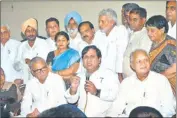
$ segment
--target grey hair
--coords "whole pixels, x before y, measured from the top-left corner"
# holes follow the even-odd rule
[[[6,27],[9,32],[10,30],[10,28],[8,24],[2,24],[1,27]]]
[[[45,65],[47,65],[44,59],[40,57],[36,57],[32,58],[29,65],[30,69],[32,69],[32,66],[33,64],[38,62],[41,61],[45,63]]]
[[[147,56],[148,54],[145,50],[141,49],[138,49],[134,50],[132,53],[131,51],[130,58],[130,63],[132,63],[134,58],[135,57],[133,57],[135,53],[140,52],[144,52]]]
[[[107,9],[102,9],[104,10],[100,11],[99,16],[107,16],[113,20],[115,21],[115,25],[117,25],[118,24],[117,19],[117,14],[113,9],[109,8]]]

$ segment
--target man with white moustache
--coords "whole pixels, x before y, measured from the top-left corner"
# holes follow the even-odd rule
[[[78,43],[82,40],[79,32],[78,31],[78,25],[82,22],[82,18],[78,12],[74,11],[73,11],[69,13],[65,16],[64,23],[65,28],[68,33],[70,37],[70,43],[69,47],[74,49],[78,51],[79,51],[78,48]]]
[[[117,23],[117,16],[116,12],[112,9],[108,8],[109,9],[103,9],[99,14],[99,29],[96,34],[96,37],[99,37],[101,40],[100,44],[101,43],[103,43],[105,48],[106,48],[105,54],[105,58],[103,58],[102,63],[102,67],[105,68],[111,69],[114,72],[118,74],[118,79],[119,77],[120,83],[123,79],[122,70],[123,56],[127,46],[128,42],[128,33],[125,26],[121,25],[118,26]]]

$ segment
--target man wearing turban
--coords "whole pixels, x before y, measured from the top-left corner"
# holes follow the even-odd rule
[[[24,36],[27,40],[21,43],[20,47],[19,48],[16,60],[16,63],[14,64],[14,68],[19,71],[23,71],[24,77],[24,83],[26,83],[32,76],[30,72],[29,66],[30,60],[34,57],[38,56],[41,57],[46,60],[47,55],[50,50],[49,49],[48,45],[45,40],[41,39],[37,37],[37,29],[38,31],[37,23],[36,19],[32,18],[26,20],[22,25],[21,29]]]
[[[82,22],[82,18],[81,18],[80,14],[75,11],[73,11],[69,13],[65,16],[64,22],[65,28],[68,33],[70,37],[70,44],[69,46],[74,49],[78,51],[78,45],[82,40],[79,32],[78,31],[78,25]]]

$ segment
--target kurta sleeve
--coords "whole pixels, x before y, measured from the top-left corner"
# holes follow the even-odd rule
[[[65,97],[68,103],[69,103],[73,104],[77,102],[79,98],[79,91],[77,89],[77,93],[75,95],[71,95],[70,92],[70,87],[65,93]],[[79,88],[78,87],[78,89],[79,89]]]
[[[123,59],[124,53],[126,49],[128,42],[128,33],[125,27],[121,26],[117,27],[119,28],[118,31],[116,43],[116,55],[117,53],[116,58],[116,72],[118,73],[122,73],[123,63]]]
[[[162,82],[161,84],[166,86],[161,86],[160,91],[159,89],[160,94],[159,99],[160,99],[161,107],[162,107],[161,112],[164,117],[172,117],[175,113],[176,101],[174,96],[172,92],[172,90],[170,84],[168,80],[164,75],[163,77],[164,81],[160,81]]]
[[[30,86],[31,88],[31,85],[27,84],[25,90],[23,98],[21,105],[21,116],[25,117],[26,115],[32,112],[32,98],[33,100],[32,95],[30,90],[31,90]]]

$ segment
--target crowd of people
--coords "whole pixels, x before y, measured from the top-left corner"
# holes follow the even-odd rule
[[[122,18],[122,25],[117,23],[117,12],[110,8],[101,10],[98,15],[98,23],[99,29],[96,31],[93,24],[89,21],[83,21],[81,16],[77,11],[72,11],[65,16],[64,21],[65,31],[60,31],[60,23],[57,18],[50,17],[45,21],[48,38],[42,38],[38,33],[38,21],[34,18],[30,18],[23,22],[21,28],[22,35],[25,39],[21,42],[11,38],[10,29],[8,25],[1,25],[1,65],[0,98],[1,110],[9,112],[11,116],[30,117],[88,117],[173,117],[176,113],[176,1],[166,1],[166,17],[159,15],[155,15],[147,19],[147,10],[135,3],[127,3],[122,6],[121,14]]]

